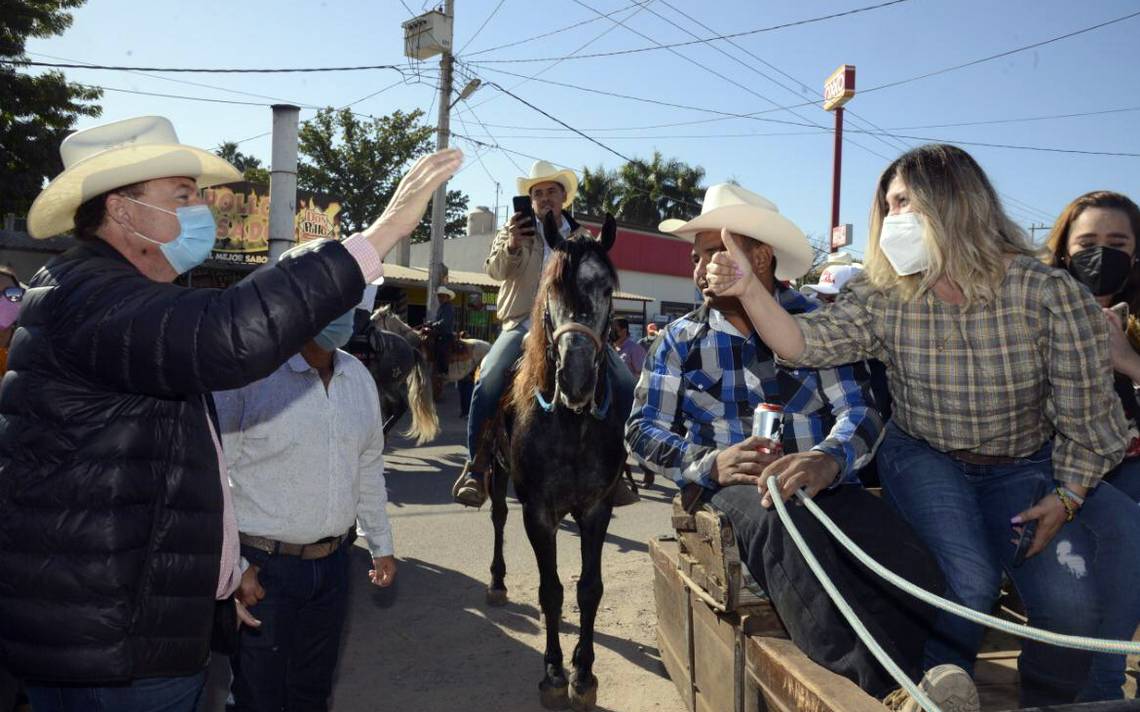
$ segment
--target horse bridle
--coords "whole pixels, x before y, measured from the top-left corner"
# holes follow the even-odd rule
[[[546,340],[547,359],[557,368],[559,364],[557,345],[560,338],[568,333],[582,333],[589,337],[595,349],[594,372],[600,376],[602,364],[606,353],[606,345],[602,340],[593,330],[581,323],[574,321],[569,322],[555,329],[550,311],[549,299],[544,303],[544,329]],[[613,317],[612,301],[606,315],[601,330],[603,334],[607,333]],[[596,399],[597,387],[591,398],[591,412],[598,416],[600,410]],[[549,402],[552,406],[557,399],[558,387],[555,383],[555,397]],[[540,393],[536,393],[541,404],[546,404]],[[607,410],[609,398],[606,398],[602,410]],[[605,417],[603,411],[600,416]]]

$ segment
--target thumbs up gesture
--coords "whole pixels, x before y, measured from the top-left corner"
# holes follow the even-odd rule
[[[753,271],[748,257],[736,236],[730,233],[726,228],[722,228],[721,237],[726,250],[715,254],[707,266],[707,279],[708,287],[705,291],[705,295],[714,297],[718,296],[727,297],[743,295],[752,285],[758,281]]]

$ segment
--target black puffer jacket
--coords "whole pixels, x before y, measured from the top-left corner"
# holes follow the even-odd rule
[[[222,543],[222,494],[217,453],[210,430],[212,391],[236,388],[269,375],[333,319],[360,301],[364,283],[359,267],[342,245],[324,240],[269,268],[259,270],[228,290],[189,289],[150,281],[111,247],[100,241],[84,244],[55,259],[35,276],[25,299],[0,394],[0,655],[15,674],[40,682],[91,684],[197,673],[206,663]]]

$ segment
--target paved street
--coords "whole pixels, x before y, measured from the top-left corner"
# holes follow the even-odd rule
[[[395,584],[388,590],[374,589],[367,581],[368,558],[365,549],[355,549],[351,609],[335,691],[334,708],[341,712],[373,710],[463,710],[507,712],[539,709],[537,684],[542,675],[543,634],[537,600],[538,577],[533,555],[523,531],[519,505],[512,499],[506,534],[507,580],[511,601],[505,608],[488,608],[483,604],[493,541],[488,504],[477,512],[452,503],[449,490],[462,465],[465,421],[459,419],[455,390],[449,389],[439,409],[444,431],[432,445],[418,448],[395,436],[386,461],[391,515],[400,567]],[[596,641],[599,710],[683,712],[683,703],[660,663],[656,648],[651,566],[646,552],[649,538],[669,532],[669,503],[674,489],[670,483],[642,490],[642,502],[615,511],[604,554],[605,593],[597,620]],[[577,617],[573,585],[581,562],[573,522],[567,522],[559,539],[560,574],[566,591],[562,644],[567,663],[576,641]],[[215,660],[207,711],[223,709],[226,666]]]

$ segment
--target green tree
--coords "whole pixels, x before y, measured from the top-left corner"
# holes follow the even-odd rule
[[[95,103],[103,94],[99,90],[68,82],[61,72],[49,72],[32,76],[25,69],[2,64],[0,68],[0,204],[0,214],[10,213],[25,214],[46,181],[63,170],[58,148],[80,117],[98,117],[102,108]],[[68,10],[82,6],[85,0],[4,0],[0,18],[0,60],[26,60],[25,45],[28,37],[46,38],[63,33],[71,25],[72,17]]]
[[[583,167],[578,189],[573,208],[576,213],[594,216],[603,216],[607,213],[617,215],[621,188],[621,183],[616,172],[607,170],[599,165],[594,171],[587,167]]]
[[[300,126],[299,137],[298,188],[339,198],[342,204],[341,223],[343,232],[347,234],[363,229],[381,214],[394,192],[399,180],[412,161],[432,150],[434,128],[422,123],[423,111],[417,110],[406,113],[401,111],[368,120],[362,120],[350,111],[326,108]],[[468,197],[459,191],[448,191],[446,237],[454,237],[464,233]],[[430,238],[430,208],[412,240],[419,243]]]
[[[268,187],[270,178],[269,171],[263,167],[261,160],[251,155],[244,154],[237,150],[237,143],[228,141],[222,143],[215,153],[235,166],[238,170],[242,171],[244,179],[251,183]]]
[[[676,159],[664,159],[659,151],[655,151],[651,160],[635,159],[622,166],[617,172],[620,182],[619,217],[628,222],[652,226],[667,218],[689,219],[699,214],[704,191],[701,183],[706,175],[703,168],[691,166]]]

